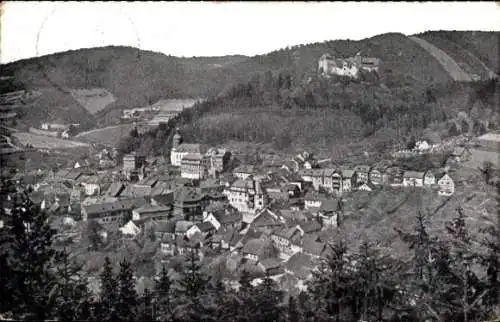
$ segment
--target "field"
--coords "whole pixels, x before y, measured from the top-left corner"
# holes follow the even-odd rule
[[[75,141],[76,140],[89,143],[97,143],[113,147],[117,145],[120,140],[128,135],[133,128],[133,124],[122,124],[120,125],[111,126],[80,133],[75,137]]]
[[[159,107],[159,108],[161,112],[182,111],[182,109],[191,107],[198,100],[192,99],[168,99],[164,100],[161,100],[152,105],[155,107]]]
[[[485,151],[477,149],[470,149],[471,155],[471,159],[466,162],[464,166],[475,169],[482,167],[484,162],[491,162],[495,167],[500,168],[500,153],[492,151]]]
[[[75,141],[69,140],[65,140],[46,136],[36,135],[31,133],[23,132],[19,132],[12,134],[21,144],[25,145],[29,144],[38,149],[63,149],[85,147],[90,146],[86,143]]]
[[[88,111],[92,114],[94,114],[105,108],[108,105],[112,103],[116,100],[112,93],[102,88],[94,88],[92,89],[71,89],[70,92],[74,99]]]

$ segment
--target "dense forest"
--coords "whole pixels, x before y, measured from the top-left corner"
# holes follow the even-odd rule
[[[11,317],[17,320],[40,320],[54,319],[72,321],[307,321],[480,321],[499,316],[499,277],[500,232],[493,224],[482,241],[469,234],[464,209],[458,208],[454,219],[446,224],[447,236],[439,239],[428,231],[426,211],[418,212],[414,219],[414,226],[398,233],[412,255],[410,261],[400,262],[375,244],[365,242],[357,249],[353,249],[340,239],[331,244],[332,254],[323,260],[307,284],[307,289],[296,295],[284,293],[268,275],[259,284],[254,286],[248,273],[241,273],[238,290],[226,286],[221,275],[214,271],[208,274],[203,270],[195,251],[187,253],[178,278],[173,278],[165,268],[159,275],[153,288],[138,294],[134,286],[134,270],[127,261],[121,261],[117,272],[108,258],[100,274],[101,285],[99,294],[91,294],[86,285],[87,278],[65,250],[53,246],[55,232],[47,224],[47,214],[31,203],[26,192],[18,192],[14,197],[14,205],[10,216],[1,215],[9,219],[0,233],[0,298],[0,313],[3,318]],[[474,244],[481,244],[482,253],[475,251]],[[4,192],[12,192],[13,187],[3,186]]]
[[[284,69],[276,72],[257,73],[249,82],[236,84],[217,96],[197,104],[193,108],[185,110],[169,122],[138,137],[126,138],[119,148],[125,152],[141,147],[140,151],[147,154],[159,154],[168,150],[169,138],[174,127],[180,128],[186,141],[217,145],[235,141],[273,144],[275,149],[284,150],[299,146],[321,146],[326,150],[333,150],[340,144],[351,144],[364,141],[367,148],[381,151],[396,144],[405,144],[413,137],[422,137],[426,133],[439,140],[462,133],[481,134],[487,131],[500,128],[500,121],[496,94],[500,85],[494,80],[466,84],[452,82],[427,85],[407,76],[395,74],[362,73],[358,80],[339,77],[324,78],[311,74],[296,75],[293,69]]]

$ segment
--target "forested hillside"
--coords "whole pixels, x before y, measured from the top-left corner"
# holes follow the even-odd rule
[[[245,84],[256,74],[270,72],[277,73],[283,70],[288,70],[294,80],[302,80],[317,73],[317,61],[324,52],[337,57],[350,57],[359,52],[364,56],[376,57],[381,60],[379,75],[381,82],[391,88],[391,83],[396,81],[409,87],[443,83],[449,82],[450,77],[438,61],[416,43],[404,35],[396,33],[389,33],[357,41],[337,40],[289,47],[253,57],[239,56],[209,57],[175,57],[135,48],[112,46],[69,51],[20,61],[0,66],[0,76],[14,76],[26,89],[40,91],[44,97],[37,106],[38,110],[23,114],[22,122],[33,125],[38,120],[69,122],[79,119],[87,127],[117,123],[122,109],[146,106],[161,99],[213,97],[232,88],[237,84]],[[471,73],[483,76],[488,68],[497,72],[498,65],[498,33],[439,31],[419,35],[444,51]],[[71,95],[70,90],[101,88],[111,93],[117,100],[95,114],[93,109],[86,110]]]
[[[173,126],[180,127],[186,141],[217,145],[234,141],[272,144],[276,150],[286,150],[300,148],[314,149],[330,154],[357,146],[361,149],[380,152],[398,143],[404,143],[412,136],[420,136],[424,130],[433,132],[439,139],[458,134],[450,131],[458,115],[465,115],[468,122],[480,124],[469,127],[471,132],[499,128],[498,107],[496,103],[499,86],[496,80],[465,84],[450,82],[427,85],[410,80],[402,76],[366,74],[359,80],[340,78],[324,79],[316,76],[297,79],[292,70],[283,70],[276,72],[260,73],[247,83],[235,85],[216,98],[205,101],[184,112],[160,129],[151,131],[142,138],[134,138],[136,144],[129,140],[122,143],[122,149],[127,150],[132,146],[140,146],[143,153],[163,153]]]

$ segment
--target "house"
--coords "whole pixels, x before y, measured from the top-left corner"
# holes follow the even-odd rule
[[[213,236],[211,240],[211,245],[212,249],[221,250],[229,250],[230,248],[230,243],[235,237],[239,237],[237,230],[233,229],[228,229],[224,231],[221,230],[216,232]]]
[[[269,241],[265,240],[267,239],[251,239],[246,242],[243,246],[240,252],[245,259],[252,262],[257,262],[264,257],[266,250],[266,249],[269,245]]]
[[[307,238],[305,238],[302,245],[302,251],[303,253],[311,256],[317,258],[321,257],[325,258],[327,254],[328,254],[331,248],[325,243],[320,241],[315,238],[311,237]]]
[[[307,193],[304,198],[305,209],[316,209],[320,207],[323,201],[327,200],[326,196],[322,195],[318,193]]]
[[[242,215],[239,213],[235,213],[233,214],[225,215],[221,216],[218,220],[220,224],[220,229],[224,230],[231,229],[238,229],[241,227],[242,219]]]
[[[145,205],[145,206],[137,208],[132,211],[132,220],[136,221],[141,220],[159,220],[166,219],[170,217],[172,211],[171,207],[161,206]]]
[[[170,236],[173,238],[176,236],[175,233],[176,222],[171,220],[160,220],[158,221],[154,221],[146,222],[145,225],[144,231],[153,231],[154,237],[155,238],[159,240],[160,240],[165,236]]]
[[[414,150],[419,152],[423,152],[428,151],[431,147],[427,141],[423,140],[424,141],[418,141],[416,142]]]
[[[171,235],[166,235],[161,239],[160,246],[161,252],[165,255],[169,256],[173,256],[175,255],[176,245],[176,237]]]
[[[232,206],[242,213],[254,213],[262,209],[267,206],[269,199],[266,191],[263,189],[259,180],[255,180],[251,178],[239,179],[229,186],[225,188],[223,193],[227,198],[231,206]]]
[[[366,182],[368,183],[364,183],[357,188],[359,192],[360,191],[366,191],[370,192],[377,188],[376,187],[372,182]]]
[[[328,199],[323,201],[318,211],[318,217],[321,222],[323,226],[331,226],[335,227],[339,226],[340,221],[340,217],[342,209],[341,201],[333,199]]]
[[[314,258],[310,255],[298,252],[291,256],[286,262],[284,266],[285,272],[294,276],[301,280],[309,280],[312,276],[312,272],[316,264]]]
[[[281,191],[287,194],[289,198],[296,198],[300,196],[301,191],[299,186],[295,184],[291,183],[288,183],[281,187]]]
[[[453,151],[450,156],[451,161],[456,163],[465,162],[471,159],[472,155],[468,147],[455,147]]]
[[[133,238],[138,235],[141,231],[141,229],[134,224],[133,221],[128,221],[123,227],[119,228],[120,232],[124,235],[129,238]]]
[[[356,173],[354,170],[348,169],[343,169],[341,170],[342,180],[342,187],[341,191],[345,193],[348,192],[352,191],[352,187],[356,184]]]
[[[312,173],[311,174],[312,183],[314,190],[319,190],[320,187],[324,185],[324,178],[329,176],[327,175],[325,175],[325,170],[324,170],[322,169],[311,169]],[[329,170],[327,170],[326,171],[333,173],[333,170],[331,169]]]
[[[286,258],[301,250],[300,248],[293,246],[301,244],[301,239],[304,234],[304,232],[300,226],[297,225],[292,227],[282,227],[274,230],[271,235],[271,239],[274,243],[276,247],[280,250],[282,257]]]
[[[209,167],[208,167],[210,175],[215,175],[223,172],[227,170],[231,157],[231,153],[225,149],[210,148],[205,154],[209,159]]]
[[[177,129],[173,137],[172,148],[170,154],[170,163],[175,166],[181,167],[182,161],[185,155],[192,154],[196,154],[201,158],[206,151],[206,147],[200,144],[195,144],[181,143],[182,139],[181,135],[179,133]]]
[[[181,177],[189,179],[200,180],[204,179],[208,177],[209,172],[210,161],[209,156],[202,155],[194,153],[188,153],[182,157],[181,162]]]
[[[370,171],[369,176],[369,181],[375,185],[381,185],[386,183],[387,182],[387,178],[385,175],[385,173],[390,164],[388,161],[381,161],[376,164]]]
[[[313,177],[318,171],[318,169],[300,169],[298,172],[299,176],[306,182],[313,182]],[[319,171],[321,171],[320,169]]]
[[[369,176],[371,168],[370,166],[366,165],[359,165],[354,168],[357,175],[356,182],[357,184],[361,184],[365,183],[369,181]]]
[[[203,222],[208,222],[215,227],[216,230],[219,230],[221,226],[221,224],[214,214],[212,213],[207,214],[205,211],[203,214]]]
[[[323,187],[327,190],[331,192],[335,192],[340,193],[342,190],[342,175],[341,171],[335,169],[329,168],[331,169],[324,169],[323,172]]]
[[[134,207],[133,203],[127,200],[123,200],[112,203],[106,203],[83,205],[82,208],[82,221],[96,221],[103,226],[109,227],[117,229],[129,220],[132,216],[132,211]]]
[[[392,166],[392,167],[387,168],[385,173],[387,177],[387,181],[389,185],[394,187],[403,185],[403,181],[404,172],[403,170],[396,166]]]
[[[233,172],[234,176],[240,179],[245,180],[247,179],[255,173],[255,169],[253,165],[241,165],[234,169]]]
[[[87,196],[100,195],[101,193],[101,185],[105,183],[102,177],[97,175],[92,175],[94,176],[90,176],[84,180],[81,184],[83,186],[85,193]]]
[[[201,221],[203,213],[202,211],[206,204],[205,195],[200,193],[196,188],[186,187],[182,187],[174,192],[174,209],[173,213],[175,217],[184,219],[189,220],[196,220]]]
[[[406,187],[410,186],[417,187],[421,187],[423,186],[424,178],[424,172],[410,171],[405,171],[403,175],[403,186],[407,186]]]
[[[439,179],[437,183],[438,183],[439,187],[438,194],[442,196],[450,196],[454,194],[455,190],[455,185],[453,179],[446,173],[440,178]]]
[[[280,260],[273,258],[268,258],[263,260],[259,261],[258,266],[263,270],[266,275],[272,276],[282,274],[284,273],[284,268],[282,267],[282,263]]]
[[[208,236],[211,235],[216,232],[216,227],[215,227],[209,222],[202,222],[196,224],[192,226],[186,231],[186,235],[188,239],[192,239],[194,236],[199,235],[204,239]]]
[[[284,223],[284,219],[277,215],[277,214],[266,208],[258,213],[255,217],[251,223],[251,227],[257,230],[261,230],[272,229],[282,226]]]
[[[137,170],[141,168],[146,162],[146,157],[135,152],[131,152],[133,153],[125,154],[123,157],[123,171],[128,175],[130,175],[133,170]]]
[[[429,186],[429,187],[435,184],[436,183],[436,179],[433,170],[427,170],[424,175],[423,185],[425,186]]]
[[[192,221],[180,220],[175,222],[175,235],[178,236],[185,236],[187,232],[190,228],[196,224],[196,223]]]
[[[320,231],[322,227],[320,223],[318,221],[314,220],[311,221],[300,223],[300,226],[305,235],[306,235],[319,232]]]
[[[283,162],[283,164],[281,167],[281,168],[286,170],[290,172],[298,172],[300,169],[298,163],[292,160],[288,160],[288,161]]]
[[[108,189],[105,194],[111,197],[119,197],[121,193],[125,188],[125,185],[121,182],[113,182]]]

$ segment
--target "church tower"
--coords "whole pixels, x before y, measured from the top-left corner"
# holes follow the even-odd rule
[[[182,139],[180,133],[179,135],[179,130],[180,129],[176,128],[176,131],[173,137],[172,148],[172,149],[176,149],[180,144]]]

